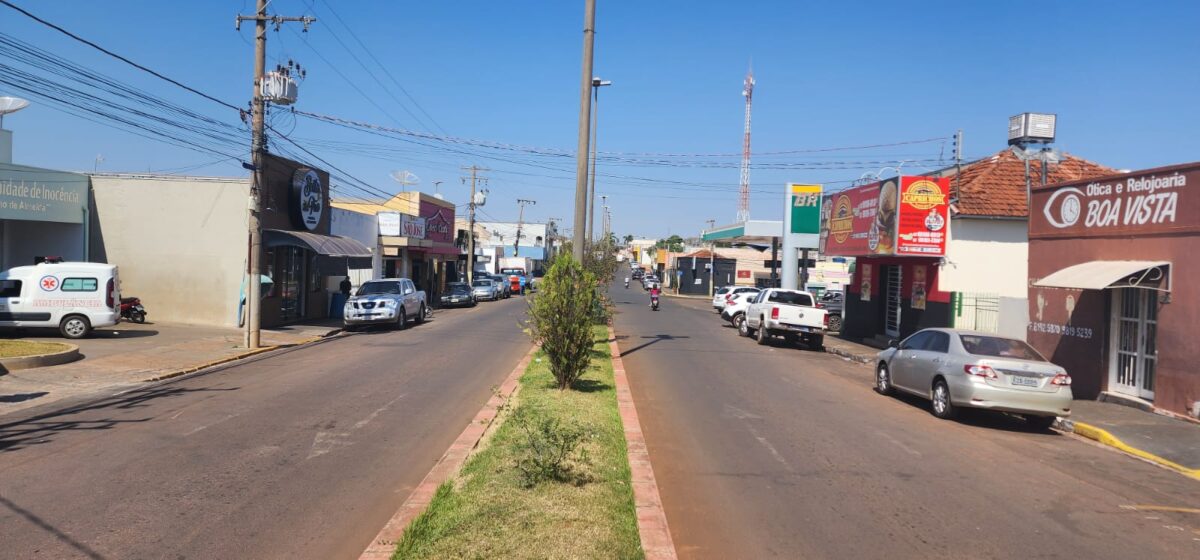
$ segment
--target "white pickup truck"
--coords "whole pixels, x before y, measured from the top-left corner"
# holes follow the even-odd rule
[[[825,310],[817,307],[814,296],[808,292],[773,288],[761,291],[745,310],[745,319],[739,326],[739,334],[743,336],[755,336],[759,345],[766,345],[771,336],[783,336],[790,342],[801,340],[814,349],[822,349],[828,318]]]

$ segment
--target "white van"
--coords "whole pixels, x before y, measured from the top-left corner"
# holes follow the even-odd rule
[[[120,299],[117,266],[108,264],[73,262],[54,262],[13,268],[0,274],[0,327],[56,327],[65,338],[74,339],[86,337],[94,328],[115,325],[120,320]]]

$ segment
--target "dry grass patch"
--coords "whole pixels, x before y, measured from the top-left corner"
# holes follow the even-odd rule
[[[0,358],[13,358],[55,353],[68,350],[70,347],[66,344],[51,342],[33,342],[18,340],[0,340]]]
[[[587,373],[568,391],[559,391],[545,359],[533,362],[522,376],[519,403],[496,432],[487,448],[472,456],[457,479],[440,487],[429,508],[410,524],[393,558],[538,558],[642,558],[622,424],[618,411],[605,327],[595,328],[592,362]],[[529,476],[531,459],[542,464],[557,463],[559,468],[546,469],[546,476]],[[547,429],[571,431],[580,437],[542,437]],[[565,440],[579,439],[577,446]],[[561,448],[574,445],[568,453]]]

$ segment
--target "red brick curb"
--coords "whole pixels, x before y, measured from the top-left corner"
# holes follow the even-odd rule
[[[407,525],[428,507],[438,487],[458,473],[467,458],[493,423],[501,406],[514,394],[519,385],[519,379],[531,361],[537,349],[535,345],[517,365],[498,389],[414,490],[360,556],[360,560],[372,560],[391,559]]]
[[[609,325],[608,330],[618,405],[627,444],[627,457],[630,464],[639,532],[645,557],[649,560],[675,560],[677,556],[660,498],[659,492],[621,356],[613,329]]]

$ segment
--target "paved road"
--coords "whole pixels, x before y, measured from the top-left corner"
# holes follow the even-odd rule
[[[404,331],[357,334],[216,372],[131,393],[70,412],[19,422],[7,415],[0,426],[0,558],[354,558],[359,554],[531,346],[516,324],[525,309],[521,297],[468,309],[439,311],[435,321]]]
[[[616,287],[611,292],[617,304],[616,330],[675,543],[684,558],[1200,558],[1200,510],[1173,513],[1156,507],[1200,508],[1200,482],[1057,433],[1026,433],[1018,420],[978,413],[954,422],[936,420],[921,401],[882,397],[871,390],[871,369],[825,354],[782,345],[762,348],[723,325],[705,301],[664,298],[662,311],[650,312],[640,289]]]

